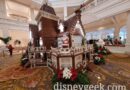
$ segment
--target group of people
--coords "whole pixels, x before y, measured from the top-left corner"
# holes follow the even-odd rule
[[[117,38],[112,38],[109,36],[106,37],[108,38],[104,40],[106,45],[118,45],[116,46],[121,45],[125,45],[125,39],[123,42],[121,37]]]
[[[126,41],[126,39],[122,40],[122,38],[121,37],[117,38],[113,38],[109,36],[107,36],[107,39],[103,39],[103,40],[105,43],[105,45],[113,45],[114,46],[125,45]],[[87,44],[92,44],[98,42],[100,40],[96,40],[93,39],[89,40],[88,39]]]

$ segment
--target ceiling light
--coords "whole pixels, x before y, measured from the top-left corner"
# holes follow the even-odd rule
[[[84,4],[85,3],[89,0],[84,0]]]
[[[31,0],[34,2],[39,3],[37,4],[42,4],[43,0]]]
[[[102,30],[106,28],[104,27],[99,27],[98,30]]]

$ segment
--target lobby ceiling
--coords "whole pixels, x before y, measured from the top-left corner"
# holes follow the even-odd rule
[[[7,0],[7,2],[15,2],[19,4],[19,5],[21,4],[31,8],[33,8],[38,11],[38,10],[41,6],[43,3],[47,3],[51,6],[54,7],[55,11],[57,15],[58,16],[63,19],[64,17],[64,6],[67,5],[67,12],[68,16],[72,14],[76,9],[80,7],[81,4],[85,1],[87,0]],[[12,6],[12,4],[8,7],[14,10],[16,8],[11,8],[13,5],[13,7],[17,6],[13,4]],[[22,9],[20,10],[15,10],[16,12],[14,13],[20,13],[18,12],[23,10]],[[18,6],[20,7],[22,6],[20,6]]]
[[[86,32],[89,32],[97,30],[101,30],[109,28],[114,27],[114,23],[112,19],[112,17],[107,17],[109,18],[105,18],[92,23],[86,24],[84,25]],[[115,17],[117,21],[120,26],[121,27],[126,25],[128,15],[125,11],[125,13],[123,13],[113,16]]]
[[[87,1],[89,0],[11,0],[9,1],[14,1],[27,5],[31,6],[29,5],[33,6],[34,3],[34,5],[38,4],[38,6],[40,6],[44,3],[47,3],[53,6],[54,8],[59,7],[64,7],[65,4],[69,7],[81,5],[82,3]]]

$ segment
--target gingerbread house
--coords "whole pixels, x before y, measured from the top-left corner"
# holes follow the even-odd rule
[[[57,26],[58,28],[58,21],[59,17],[57,17],[55,12],[53,8],[46,4],[44,4],[41,8],[36,18],[38,26],[39,32],[39,36],[42,40],[43,42],[43,46],[47,48],[48,49],[52,48],[51,47],[51,46],[55,46],[56,47],[57,34],[59,33],[58,30]]]

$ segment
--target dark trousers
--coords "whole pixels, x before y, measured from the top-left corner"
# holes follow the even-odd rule
[[[10,56],[12,56],[13,52],[13,50],[9,50]]]

